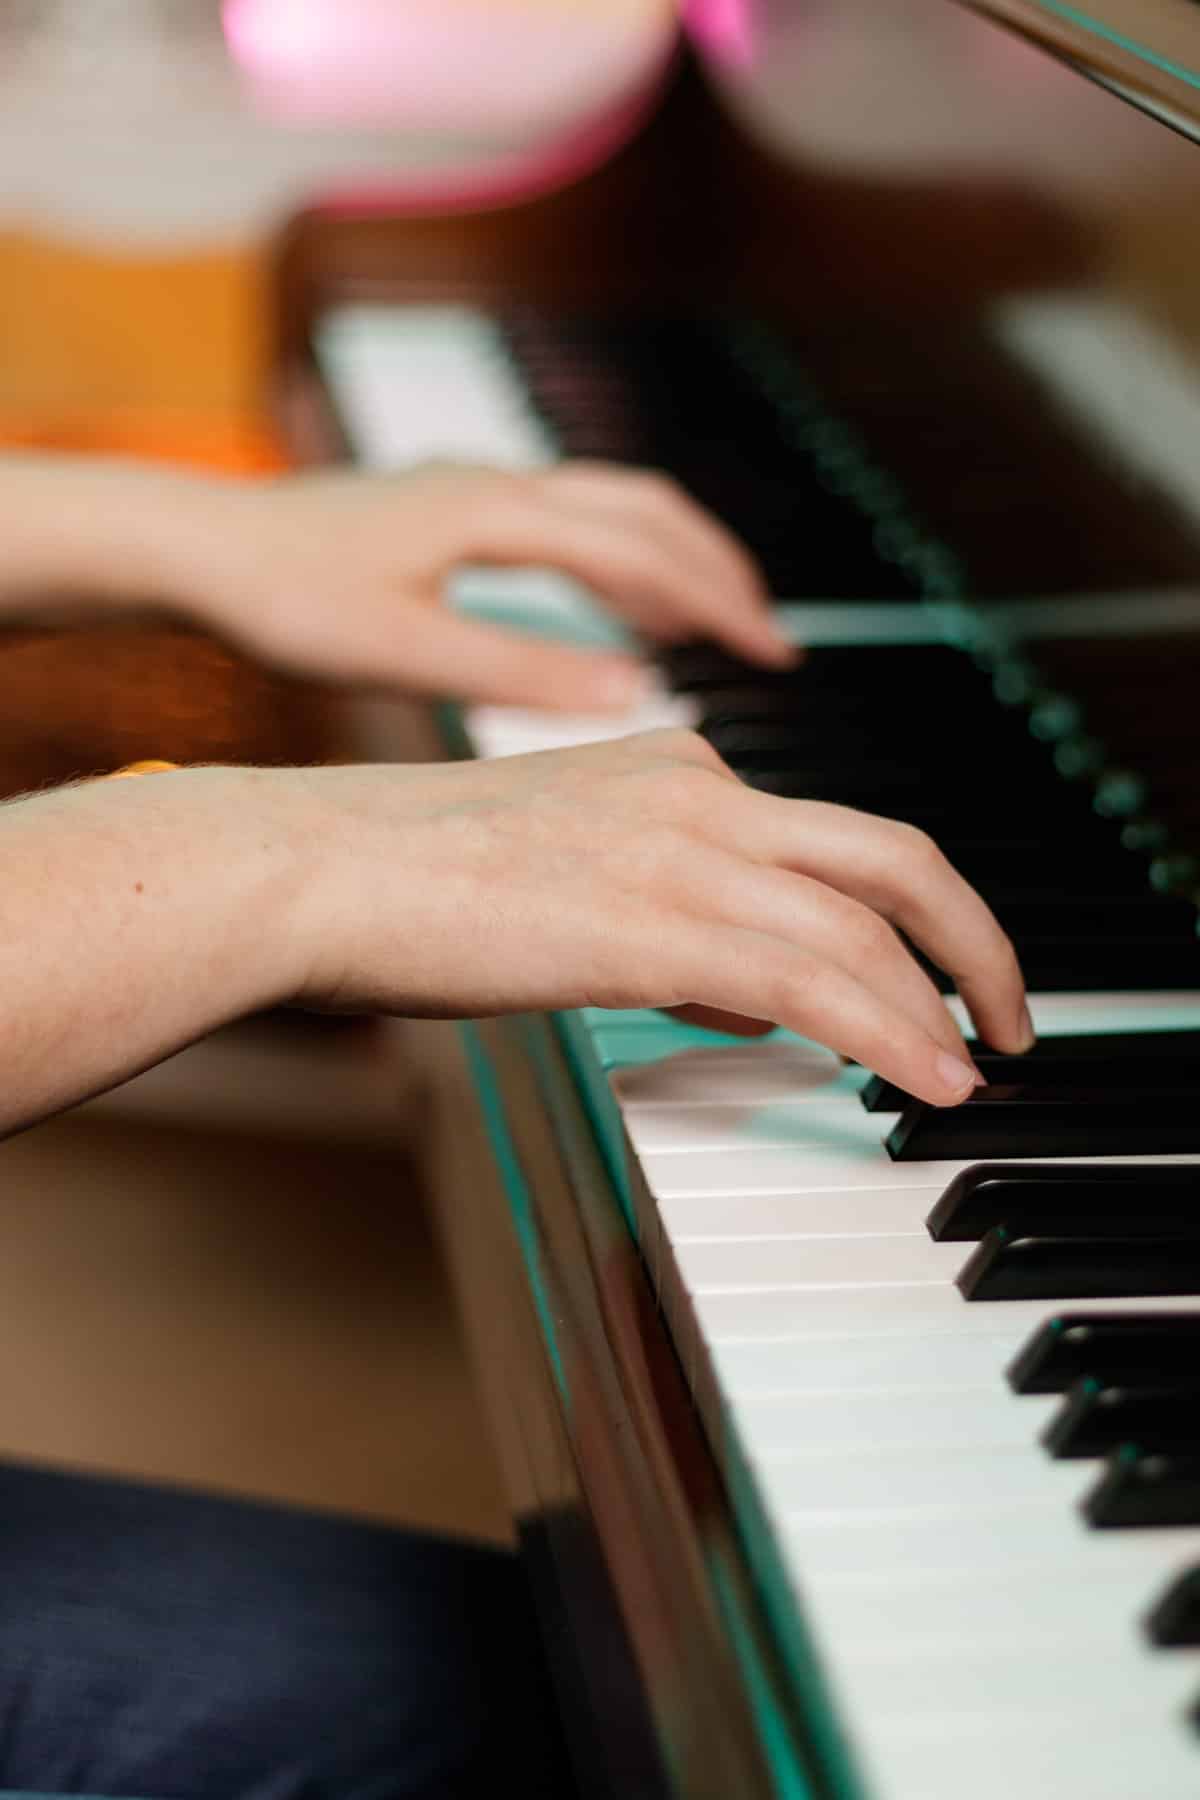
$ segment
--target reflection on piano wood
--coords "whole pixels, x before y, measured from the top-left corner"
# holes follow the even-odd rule
[[[445,1065],[446,1218],[518,1504],[536,1531],[587,1781],[594,1793],[972,1800],[1184,1800],[1200,1777],[1195,1586],[1200,1543],[1195,1337],[1200,1306],[1200,1148],[1193,1098],[1199,1053],[1200,495],[1200,384],[1178,283],[1159,316],[1104,285],[1121,260],[1122,213],[983,172],[893,182],[787,165],[732,129],[687,71],[642,141],[577,189],[473,222],[312,215],[294,227],[284,259],[283,399],[300,445],[384,466],[431,453],[538,463],[560,454],[607,455],[666,467],[750,541],[812,653],[797,673],[766,676],[702,645],[662,655],[665,686],[749,783],[907,817],[936,835],[1004,917],[1025,956],[1042,1047],[951,1118],[916,1106],[786,1032],[750,1046],[640,1013],[582,1013],[429,1035]],[[464,583],[459,600],[581,638],[601,628],[592,601],[568,584],[514,575]],[[539,720],[478,710],[456,726],[457,747],[489,756],[548,741]],[[492,1205],[466,1140],[487,1128],[512,1214]],[[1178,177],[1200,199],[1200,150]],[[1153,1647],[1140,1624],[1156,1600]]]

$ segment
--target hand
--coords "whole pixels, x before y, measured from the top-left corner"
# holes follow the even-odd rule
[[[1032,1041],[1020,971],[1011,945],[984,904],[928,839],[912,828],[826,804],[779,799],[745,788],[700,738],[666,731],[560,752],[429,768],[336,768],[297,773],[317,811],[304,832],[317,857],[301,910],[306,971],[293,998],[326,1007],[444,1016],[477,1016],[565,1007],[703,1006],[785,1025],[842,1052],[934,1104],[953,1104],[968,1096],[976,1079],[961,1036],[935,988],[900,941],[897,927],[952,975],[982,1038],[999,1049],[1021,1051]]]
[[[580,462],[529,474],[443,467],[385,477],[346,472],[293,478],[262,486],[206,485],[189,534],[189,556],[175,579],[205,619],[264,659],[300,672],[380,688],[582,712],[625,710],[646,692],[643,672],[630,656],[568,648],[457,615],[441,605],[448,579],[461,564],[545,565],[567,573],[594,589],[616,613],[652,639],[708,635],[756,662],[784,665],[796,654],[773,622],[759,571],[733,537],[664,477]]]

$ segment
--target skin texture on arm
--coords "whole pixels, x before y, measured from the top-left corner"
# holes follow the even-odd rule
[[[919,832],[840,808],[761,795],[743,787],[699,737],[670,731],[493,763],[297,770],[197,769],[58,791],[0,808],[0,953],[5,1030],[0,1041],[0,1130],[10,1131],[123,1079],[241,1013],[287,1000],[326,1009],[466,1017],[577,1006],[701,1006],[784,1024],[855,1058],[928,1101],[954,1105],[975,1083],[958,1028],[897,934],[898,927],[953,976],[983,1039],[1001,1050],[1024,1050],[1032,1040],[1014,951],[986,907]]]
[[[547,566],[576,577],[599,594],[610,609],[650,639],[711,635],[749,659],[780,666],[795,655],[777,632],[758,570],[733,536],[663,477],[592,462],[527,473],[443,467],[384,476],[342,471],[246,483],[100,458],[13,456],[0,458],[0,612],[68,595],[104,605],[166,604],[277,666],[354,686],[586,712],[625,710],[643,696],[646,678],[631,655],[573,649],[457,615],[442,604],[450,577],[464,564]]]

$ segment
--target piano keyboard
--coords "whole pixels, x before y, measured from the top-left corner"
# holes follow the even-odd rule
[[[900,1115],[863,1106],[866,1074],[784,1031],[753,1044],[696,1031],[653,1014],[586,1011],[561,1021],[565,1038],[718,1456],[747,1469],[858,1761],[862,1793],[878,1800],[1185,1800],[1200,1783],[1200,1740],[1188,1715],[1200,1699],[1194,1594],[1186,1646],[1151,1647],[1141,1622],[1165,1593],[1166,1635],[1189,1617],[1186,1575],[1200,1564],[1200,1415],[1195,1412],[1198,1236],[1179,1199],[1180,1170],[1200,1163],[1187,1131],[1188,1094],[1177,1095],[1185,1150],[1156,1151],[1153,1118],[1133,1112],[1134,1150],[1098,1161],[1141,1182],[1106,1218],[1152,1291],[1122,1291],[1120,1256],[1105,1263],[1108,1299],[1058,1301],[1054,1285],[1077,1253],[1092,1268],[1104,1247],[1082,1241],[1061,1205],[1040,1234],[1035,1211],[983,1245],[931,1236],[925,1221],[951,1186],[979,1161],[1038,1172],[1009,1156],[995,1103],[967,1103],[972,1137],[954,1156],[942,1144],[909,1160],[884,1148]],[[819,470],[809,498],[831,506],[828,571],[856,508],[857,544],[821,592],[844,609],[840,642],[827,604],[807,609],[827,644],[795,677],[766,677],[701,648],[663,658],[676,690],[651,720],[681,704],[751,782],[919,816],[1008,918],[1036,975],[1031,1009],[1042,1037],[1078,1037],[1077,1064],[1106,1033],[1149,1060],[1144,1099],[1169,1080],[1174,1041],[1156,1033],[1200,1031],[1194,908],[1152,888],[1119,823],[1090,807],[1087,788],[1055,785],[1053,729],[1040,744],[992,696],[1004,677],[941,643],[935,606],[952,585],[952,554],[921,540],[895,489],[802,394],[793,406]],[[470,312],[384,314],[357,308],[331,320],[318,349],[357,456],[380,466],[427,454],[537,463],[565,444],[553,427],[554,390],[592,453],[634,454],[629,418],[615,396],[574,391],[526,324],[505,332]],[[1066,1425],[1061,1392],[1012,1392],[1005,1372],[1043,1347],[1093,1341],[1071,1315],[1103,1312],[1106,1350],[1067,1373],[1108,1375],[1138,1319],[1159,1324],[1135,1389],[1074,1390]],[[786,527],[796,512],[774,467],[720,510],[749,537],[779,583],[795,571]],[[479,754],[504,754],[595,735],[595,722],[483,710],[466,715]],[[968,749],[961,778],[931,782],[921,718],[948,710]],[[1110,1462],[1051,1455],[1037,1440],[1052,1424],[1059,1440],[1091,1430]],[[956,1282],[982,1258],[1015,1298],[967,1300]],[[581,630],[588,597],[549,591],[548,628]],[[1140,1456],[1104,1434],[1107,1404],[1152,1434]],[[1054,1123],[1036,1162],[1060,1177],[1080,1166],[1054,1142]],[[707,500],[717,451],[702,447],[684,472]],[[418,396],[431,394],[427,340],[443,382],[426,439]],[[517,614],[538,612],[519,572],[506,603]],[[1104,1113],[1103,1054],[1088,1099]],[[1188,1379],[1175,1404],[1144,1394]],[[1155,1199],[1159,1171],[1175,1186]]]

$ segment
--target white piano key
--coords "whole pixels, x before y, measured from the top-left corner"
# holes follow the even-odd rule
[[[993,1720],[1013,1714],[1059,1716],[1064,1709],[1082,1713],[1127,1697],[1136,1686],[1144,1694],[1159,1689],[1151,1702],[1163,1717],[1200,1693],[1200,1652],[1182,1651],[1168,1657],[1156,1652],[1118,1621],[1122,1641],[1113,1643],[1100,1669],[1095,1658],[1062,1655],[1057,1647],[968,1645],[951,1658],[930,1658],[919,1653],[882,1662],[840,1657],[837,1678],[844,1695],[879,1717],[971,1717],[984,1713]]]
[[[638,1154],[679,1154],[746,1149],[795,1148],[798,1154],[813,1152],[854,1156],[856,1152],[885,1156],[881,1145],[890,1123],[863,1110],[854,1087],[840,1080],[813,1086],[787,1102],[765,1103],[640,1106],[626,1110],[626,1127]]]
[[[972,1652],[983,1640],[991,1650],[1054,1645],[1086,1646],[1090,1640],[1111,1638],[1119,1645],[1136,1643],[1133,1627],[1147,1596],[1144,1569],[1135,1562],[1079,1577],[1071,1585],[1068,1604],[1064,1604],[1064,1585],[1044,1570],[1040,1579],[1019,1581],[1007,1570],[977,1572],[964,1580],[958,1573],[940,1579],[925,1571],[870,1579],[828,1578],[808,1570],[805,1579],[806,1608],[823,1636],[845,1651],[852,1645],[860,1667],[879,1659],[888,1662],[921,1657],[954,1657]]]
[[[871,1237],[816,1237],[720,1244],[676,1243],[676,1262],[686,1286],[695,1295],[771,1293],[816,1288],[864,1289],[923,1283],[937,1285],[952,1282],[974,1247],[957,1243],[934,1243],[923,1230],[915,1229],[907,1234]]]
[[[892,1332],[869,1336],[860,1334],[747,1341],[735,1339],[709,1340],[708,1349],[720,1387],[735,1410],[743,1398],[831,1393],[847,1395],[889,1387],[918,1390],[959,1384],[973,1386],[989,1383],[1007,1395],[999,1374],[1022,1345],[1027,1334],[1017,1325],[1004,1332],[996,1328],[996,1309],[991,1309],[993,1328],[974,1334],[941,1333],[905,1336]]]
[[[651,1192],[658,1196],[784,1194],[808,1187],[890,1189],[944,1187],[958,1174],[980,1159],[892,1162],[880,1142],[872,1146],[869,1139],[842,1151],[812,1144],[811,1135],[804,1145],[762,1145],[747,1139],[740,1148],[711,1148],[692,1155],[683,1154],[677,1131],[674,1148],[639,1150],[639,1161]],[[1099,1159],[1113,1163],[1136,1162],[1153,1165],[1200,1164],[1200,1157],[1191,1154]],[[831,1131],[851,1135],[840,1108]],[[887,1115],[873,1120],[880,1140],[889,1127]],[[1096,1159],[1055,1159],[1065,1164]]]
[[[924,1448],[1018,1448],[1037,1455],[1036,1434],[1059,1405],[1059,1396],[1039,1397],[1022,1406],[994,1380],[984,1385],[924,1389],[884,1388],[871,1393],[739,1397],[736,1410],[739,1427],[757,1456],[785,1452],[795,1456],[841,1455],[861,1451]]]
[[[1095,1475],[1089,1464],[1053,1462],[1026,1448],[972,1448],[864,1452],[836,1459],[809,1458],[787,1452],[757,1452],[752,1442],[744,1445],[750,1464],[761,1472],[773,1511],[798,1526],[806,1517],[874,1520],[881,1524],[907,1516],[947,1516],[976,1507],[1002,1511],[1047,1505],[1051,1499],[1068,1508],[1085,1492]]]
[[[432,460],[491,462],[506,466],[535,466],[554,459],[557,451],[551,435],[537,417],[494,324],[484,314],[466,307],[395,307],[351,306],[332,310],[323,320],[316,336],[316,354],[336,399],[343,427],[358,460],[376,468]]]
[[[998,1303],[968,1303],[948,1284],[915,1284],[867,1289],[827,1288],[758,1293],[707,1293],[694,1297],[696,1315],[708,1342],[771,1342],[799,1344],[820,1337],[919,1335],[941,1332],[951,1336],[995,1333],[997,1319],[1026,1336],[1060,1308],[1046,1301],[1017,1301]],[[1197,1297],[1179,1296],[1102,1303],[1105,1312],[1163,1312],[1195,1310]]]
[[[808,1576],[885,1578],[910,1572],[966,1580],[978,1572],[1006,1571],[1015,1577],[1034,1573],[1040,1581],[1053,1575],[1068,1588],[1075,1580],[1086,1580],[1088,1570],[1137,1565],[1144,1572],[1145,1594],[1138,1620],[1174,1574],[1200,1561],[1200,1529],[1159,1528],[1127,1533],[1094,1532],[1075,1508],[1062,1506],[1056,1488],[1039,1508],[1025,1510],[1019,1520],[983,1506],[965,1509],[952,1516],[912,1516],[892,1521],[885,1532],[870,1532],[851,1520],[806,1518],[780,1525],[780,1538],[795,1567]]]
[[[690,727],[696,720],[693,702],[671,696],[654,694],[628,712],[615,714],[558,714],[503,707],[474,707],[466,715],[469,734],[479,754],[487,758],[567,748],[587,742],[607,741],[647,731]]]
[[[782,1040],[773,1040],[742,1049],[689,1049],[662,1060],[616,1070],[611,1077],[612,1087],[623,1107],[690,1106],[730,1103],[742,1104],[792,1100],[807,1092],[819,1093],[847,1079],[839,1058],[825,1049]]]
[[[854,1720],[854,1736],[864,1759],[869,1791],[874,1800],[1018,1800],[1158,1800],[1195,1800],[1198,1750],[1182,1722],[1156,1715],[1133,1730],[1124,1721],[1113,1737],[1058,1731],[1035,1735],[992,1728],[983,1734],[986,1741],[964,1744],[960,1735],[947,1731],[938,1739],[913,1743],[888,1727],[892,1721]]]
[[[1200,1029],[1200,990],[1176,990],[1151,993],[1141,992],[1031,993],[1027,999],[1037,1034],[1045,1036],[1194,1029]],[[960,1000],[952,996],[948,1003],[963,1029],[970,1029],[969,1018]]]
[[[923,1221],[944,1190],[944,1182],[922,1188],[901,1188],[879,1191],[863,1188],[838,1188],[763,1195],[690,1195],[659,1197],[658,1212],[674,1244],[747,1244],[759,1239],[803,1238],[814,1236],[876,1235],[924,1229]]]

